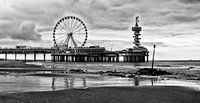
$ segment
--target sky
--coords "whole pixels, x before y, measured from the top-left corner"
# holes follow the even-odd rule
[[[86,24],[88,31],[88,37],[87,46],[92,45],[98,45],[106,47],[107,50],[120,50],[133,47],[133,33],[130,28],[135,25],[135,17],[139,15],[139,24],[142,28],[141,34],[141,45],[149,49],[151,59],[153,44],[156,44],[156,54],[155,58],[161,60],[200,60],[200,11],[200,0],[129,0],[0,0],[0,45],[2,48],[6,47],[13,48],[17,45],[24,45],[36,47],[53,47],[53,29],[58,20],[66,16],[75,16],[81,19]]]

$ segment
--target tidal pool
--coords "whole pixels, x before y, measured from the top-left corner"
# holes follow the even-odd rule
[[[89,87],[95,87],[114,86],[148,86],[152,85],[169,86],[183,86],[193,88],[197,90],[200,90],[200,83],[199,81],[179,80],[172,79],[168,80],[167,79],[165,80],[156,81],[152,80],[142,80],[131,78],[114,77],[110,76],[93,76],[95,77],[87,76],[75,76],[55,77],[50,77],[30,76],[18,76],[4,75],[0,75],[0,92],[3,93],[12,93],[19,92],[38,91],[52,91],[64,89],[79,88],[79,89],[84,88],[82,89]]]

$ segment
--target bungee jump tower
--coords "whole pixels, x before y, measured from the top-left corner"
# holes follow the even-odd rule
[[[136,22],[134,27],[132,27],[132,31],[134,32],[133,38],[134,40],[133,44],[133,48],[128,48],[124,50],[120,51],[120,53],[123,57],[123,61],[126,62],[144,62],[146,61],[147,63],[149,58],[147,57],[149,56],[148,53],[149,53],[147,48],[146,48],[141,45],[139,36],[141,35],[140,32],[141,30],[142,32],[142,27],[139,26],[139,16],[137,16],[135,22]]]

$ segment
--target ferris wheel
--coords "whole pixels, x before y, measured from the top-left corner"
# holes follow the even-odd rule
[[[67,48],[77,49],[79,47],[83,47],[86,43],[88,35],[87,28],[83,21],[76,17],[72,16],[67,16],[62,18],[56,23],[56,24],[53,31],[53,36],[54,46],[58,47],[60,49],[69,49]]]

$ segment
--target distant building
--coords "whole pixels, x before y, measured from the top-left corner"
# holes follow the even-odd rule
[[[16,49],[26,49],[26,46],[24,45],[18,45],[17,44]]]
[[[16,49],[31,49],[31,46],[22,45],[18,45],[17,44]]]

